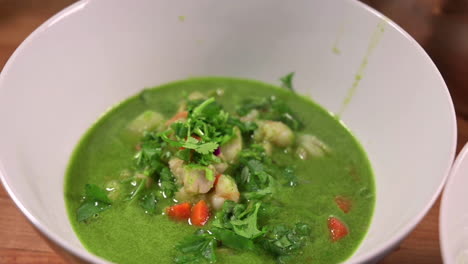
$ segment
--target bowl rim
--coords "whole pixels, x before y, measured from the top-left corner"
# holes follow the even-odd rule
[[[361,263],[383,257],[386,252],[394,247],[404,239],[417,225],[424,217],[432,207],[439,196],[448,178],[455,155],[457,140],[457,129],[456,116],[452,99],[448,89],[438,69],[427,53],[419,44],[419,43],[397,24],[378,11],[364,3],[357,0],[342,0],[363,10],[383,20],[387,24],[401,34],[406,40],[410,42],[417,52],[421,54],[434,69],[442,84],[442,88],[446,95],[447,100],[447,104],[450,108],[452,125],[452,148],[449,155],[450,159],[441,182],[429,201],[415,216],[390,237],[391,238],[375,249],[362,255],[351,261],[346,260],[345,263]],[[24,207],[21,200],[16,196],[14,191],[8,183],[1,161],[0,162],[0,181],[15,204],[26,217],[33,226],[42,233],[44,237],[78,258],[93,263],[110,263],[109,261],[97,256],[83,248],[78,248],[52,231],[40,220]],[[17,56],[38,36],[49,27],[86,7],[91,2],[97,0],[80,0],[65,8],[48,19],[32,32],[16,49],[7,61],[3,69],[0,73],[0,87],[2,86],[3,80],[14,63]],[[356,250],[359,251],[360,244]],[[353,257],[354,253],[349,258]],[[468,153],[468,148],[466,147]]]
[[[64,239],[48,228],[42,221],[37,218],[29,211],[25,207],[20,199],[15,194],[15,192],[8,182],[2,162],[0,160],[0,181],[18,209],[25,215],[27,219],[33,226],[37,230],[42,234],[42,237],[50,241],[67,252],[78,258],[86,261],[90,263],[97,263],[101,264],[111,263],[95,255],[84,249],[78,248],[74,246],[68,241]],[[16,49],[7,61],[0,73],[0,88],[1,88],[5,78],[16,58],[22,51],[27,46],[43,32],[49,27],[62,20],[67,18],[70,15],[86,7],[90,0],[79,0],[63,9],[48,19],[26,37]]]
[[[441,182],[429,201],[419,212],[413,219],[401,227],[398,232],[394,233],[392,237],[386,242],[372,251],[365,254],[349,263],[363,263],[370,260],[376,260],[385,256],[380,255],[395,247],[410,234],[427,214],[433,206],[444,188],[452,168],[456,153],[458,131],[457,129],[456,114],[452,98],[444,79],[434,62],[418,42],[407,32],[395,22],[370,6],[357,0],[348,0],[359,6],[374,15],[384,20],[387,24],[395,29],[411,43],[415,49],[416,52],[420,53],[435,70],[439,80],[441,80],[443,90],[447,97],[449,107],[450,107],[452,127],[452,135],[451,150],[449,156],[449,161],[447,165]]]
[[[441,201],[439,216],[439,234],[440,246],[442,258],[444,263],[451,263],[449,260],[453,257],[450,253],[450,249],[448,245],[448,241],[447,226],[449,221],[446,212],[449,201],[453,199],[449,191],[453,188],[457,188],[455,183],[460,176],[456,176],[460,173],[460,168],[463,164],[468,162],[468,143],[466,143],[458,155],[452,167],[450,174],[446,183],[446,187],[442,196]]]

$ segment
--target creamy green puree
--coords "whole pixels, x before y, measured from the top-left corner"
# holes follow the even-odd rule
[[[342,123],[325,110],[310,100],[286,89],[250,80],[212,77],[184,80],[145,90],[121,103],[105,114],[91,127],[78,144],[70,161],[65,183],[65,199],[71,223],[79,239],[90,252],[116,263],[337,263],[344,261],[354,252],[365,235],[371,220],[375,199],[374,181],[370,165],[365,153],[357,141]],[[202,115],[215,116],[219,119],[228,112],[232,121],[212,126],[219,130],[227,130],[228,136],[215,138],[213,133],[206,135],[207,131],[183,130],[187,115],[176,114],[187,110],[193,130],[198,120],[208,120]],[[154,142],[164,142],[163,152],[154,156],[159,160],[158,166],[140,156],[153,153],[150,147],[159,148]],[[168,165],[168,160],[181,156],[187,159],[181,175]],[[213,202],[213,196],[223,191],[218,175],[224,175],[224,187],[228,186],[228,198],[223,193],[221,204]],[[176,215],[182,207],[169,207],[183,203],[192,207],[186,216]],[[211,234],[213,229],[232,234],[230,239]],[[235,207],[235,199],[244,215],[226,209],[227,204]],[[227,168],[222,174],[210,164],[224,163]],[[186,136],[174,137],[176,128],[181,135],[193,133],[190,142]],[[231,154],[233,142],[243,145]],[[199,229],[211,231],[203,235],[193,235]],[[158,139],[152,143],[147,134],[158,135]],[[186,173],[200,175],[188,181]],[[163,141],[161,134],[168,129],[172,128]],[[201,208],[209,210],[209,220],[204,212]],[[190,243],[199,248],[191,251]],[[200,200],[207,201],[201,207]],[[251,152],[264,158],[254,157]],[[198,163],[190,167],[189,162]]]

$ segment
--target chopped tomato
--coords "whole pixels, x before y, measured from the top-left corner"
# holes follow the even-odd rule
[[[337,218],[335,217],[329,217],[328,220],[328,227],[332,241],[335,242],[345,237],[349,233],[348,229],[344,223]]]
[[[180,221],[189,219],[191,214],[191,204],[189,203],[180,203],[182,204],[177,204],[166,209],[166,212],[170,218]]]
[[[170,126],[170,125],[178,120],[187,118],[188,116],[188,111],[182,111],[177,113],[174,116],[166,122],[166,126]]]
[[[191,223],[196,226],[202,226],[206,224],[210,216],[209,213],[209,209],[205,201],[201,200],[192,208],[192,212],[190,218]]]
[[[349,198],[341,196],[336,196],[335,198],[335,202],[340,209],[345,213],[347,213],[351,210],[352,204],[351,200]]]
[[[216,187],[217,184],[219,179],[222,174],[219,174],[215,176],[215,178],[213,186]]]

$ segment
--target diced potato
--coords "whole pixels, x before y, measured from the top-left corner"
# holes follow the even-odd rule
[[[306,159],[308,154],[309,154],[315,157],[320,157],[331,151],[329,147],[323,142],[319,139],[312,135],[306,134],[304,135],[300,135],[298,138],[298,147],[296,151],[296,152],[301,159]]]
[[[144,112],[138,116],[132,121],[130,123],[128,127],[129,130],[134,133],[138,135],[142,135],[146,131],[153,131],[158,129],[164,125],[164,118],[162,114],[152,111],[149,110]]]
[[[263,121],[265,122],[260,122],[259,127],[255,133],[254,137],[258,141],[268,141],[277,146],[282,147],[287,147],[293,144],[295,137],[293,132],[288,126],[281,122],[277,121]]]
[[[205,175],[206,173],[206,169],[198,168],[192,168],[185,166],[184,169],[183,183],[185,191],[190,194],[198,194],[207,193],[212,188],[214,183],[214,179],[208,180]]]
[[[236,161],[240,152],[241,152],[243,145],[241,132],[239,128],[238,127],[234,127],[234,129],[235,137],[228,142],[221,146],[221,153],[220,157],[229,163],[232,163]]]

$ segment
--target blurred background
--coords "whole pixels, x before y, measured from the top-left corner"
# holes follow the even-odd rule
[[[404,28],[426,50],[441,72],[447,84],[452,95],[457,113],[458,133],[458,152],[468,139],[468,0],[361,0],[365,3],[378,10]],[[0,264],[19,264],[64,263],[60,258],[41,238],[17,209],[0,184]],[[38,26],[54,14],[75,1],[71,0],[0,0],[0,71],[17,46]],[[442,263],[438,239],[438,217],[440,201],[438,201],[425,218],[398,249],[384,259],[381,263],[416,264]]]

